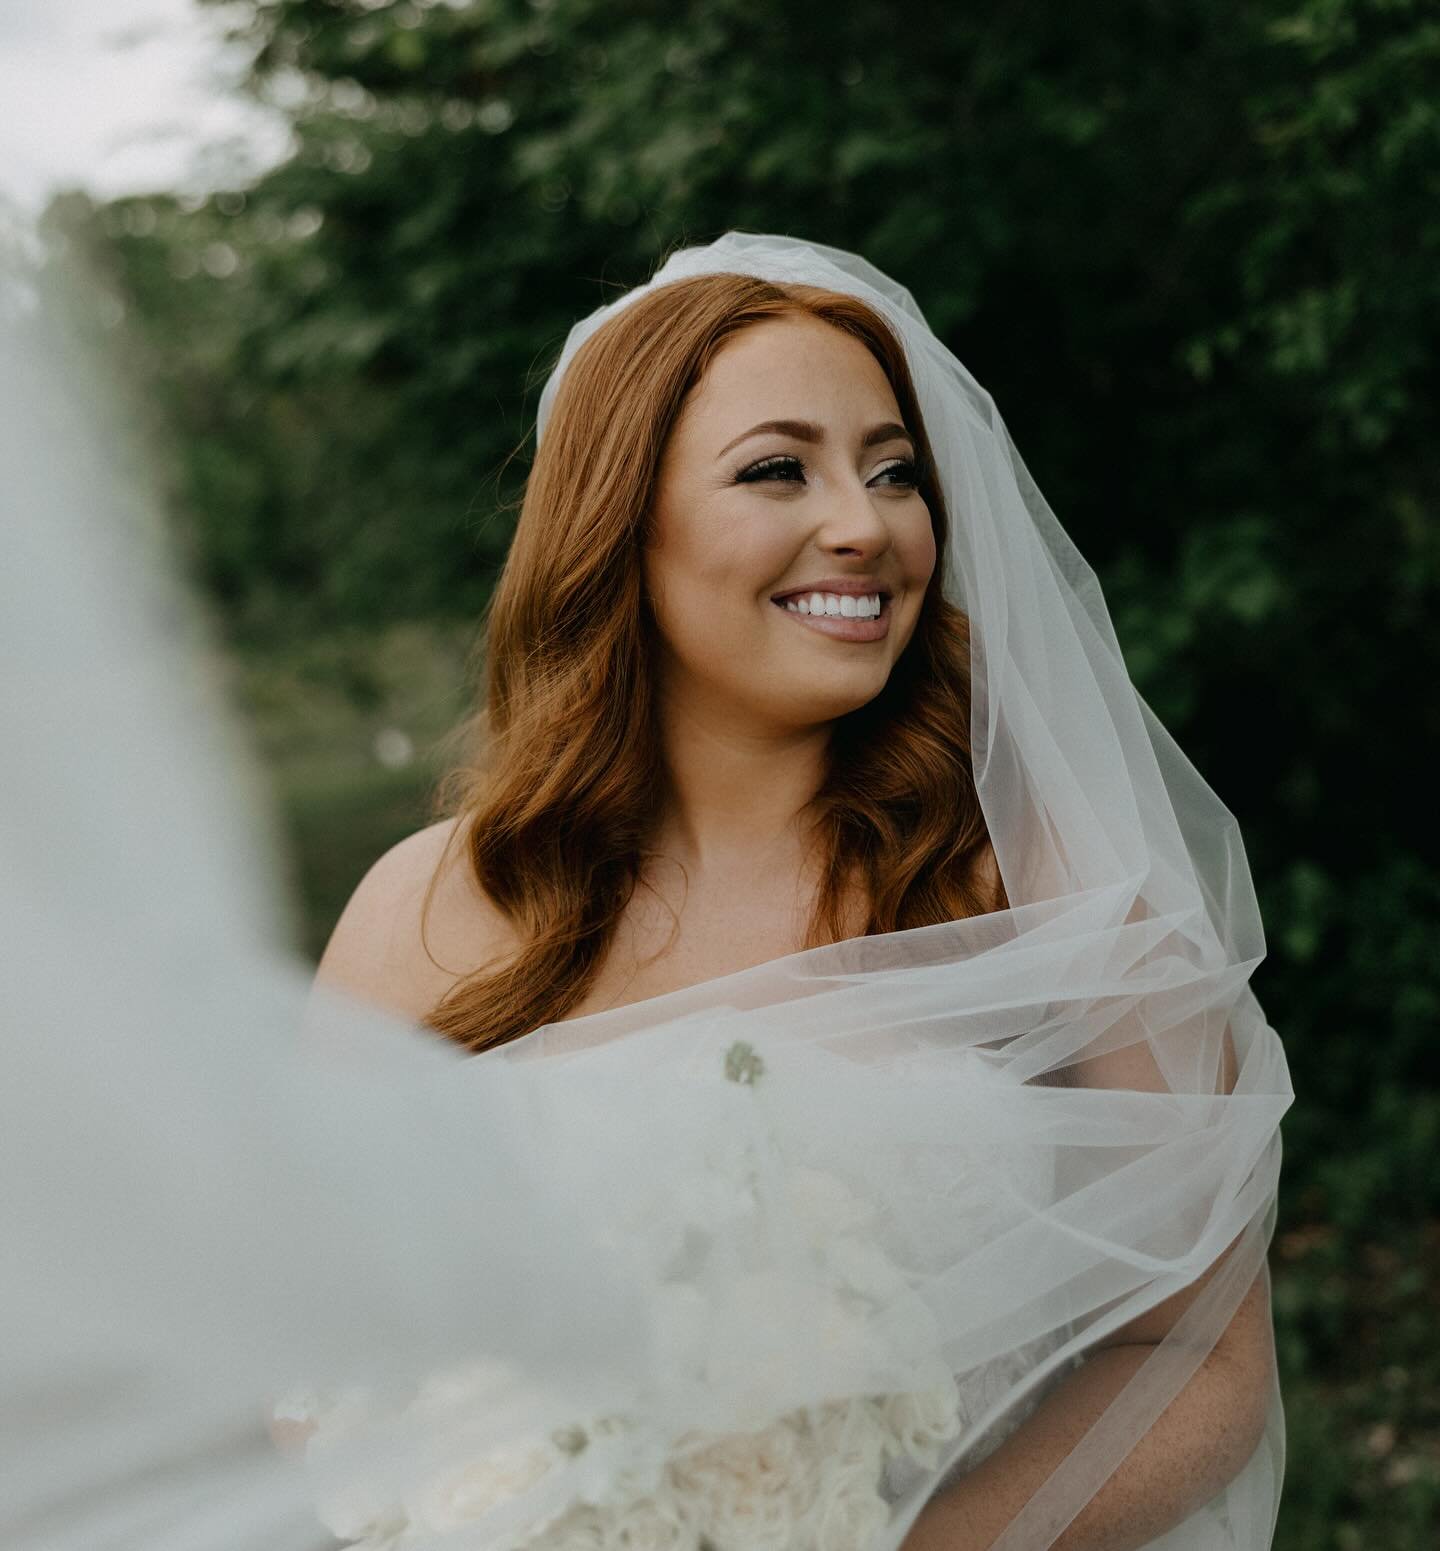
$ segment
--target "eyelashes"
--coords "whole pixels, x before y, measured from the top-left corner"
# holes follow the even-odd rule
[[[795,469],[803,475],[805,466],[802,460],[793,455],[773,455],[748,466],[735,475],[735,483],[760,482],[776,475],[782,470]],[[892,475],[902,476],[893,483],[898,488],[918,488],[921,473],[919,463],[913,459],[905,458],[888,465],[875,477],[879,479]],[[787,477],[780,482],[795,483],[795,479]]]

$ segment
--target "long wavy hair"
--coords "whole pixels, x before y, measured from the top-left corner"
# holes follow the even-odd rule
[[[475,1052],[516,1039],[574,1008],[596,975],[641,876],[667,791],[656,713],[658,628],[642,582],[642,549],[650,539],[652,499],[663,450],[688,394],[723,344],[747,326],[797,313],[819,319],[861,340],[883,368],[916,448],[920,490],[932,517],[938,559],[913,633],[878,697],[834,721],[822,783],[807,806],[821,876],[803,947],[840,940],[859,884],[867,936],[1008,908],[974,785],[970,741],[970,637],[968,616],[942,596],[948,517],[902,346],[881,316],[852,295],[722,272],[665,284],[622,309],[584,342],[567,367],[526,483],[516,531],[483,622],[481,706],[460,729],[466,755],[436,786],[435,814],[455,819],[449,845],[462,844],[476,882],[517,930],[518,953],[457,980],[423,1020],[433,1030]],[[440,873],[438,867],[424,899],[422,934]]]

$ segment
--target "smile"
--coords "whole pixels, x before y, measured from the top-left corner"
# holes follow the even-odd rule
[[[788,600],[772,600],[772,604],[801,627],[842,640],[861,642],[879,641],[888,635],[891,607],[891,598],[882,596],[879,616],[871,618],[824,614],[806,614],[785,605]]]

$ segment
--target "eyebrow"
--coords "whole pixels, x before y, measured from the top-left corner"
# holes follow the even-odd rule
[[[722,457],[742,441],[759,434],[770,432],[782,434],[810,443],[818,443],[824,440],[824,430],[812,422],[790,419],[772,419],[757,424],[733,440],[716,455]],[[863,449],[895,439],[906,439],[914,447],[914,440],[902,425],[891,421],[873,427],[864,434],[860,444]]]

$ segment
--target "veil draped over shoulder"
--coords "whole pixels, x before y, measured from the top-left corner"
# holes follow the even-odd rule
[[[540,400],[540,437],[575,349],[621,307],[670,280],[723,270],[853,292],[882,314],[903,344],[951,519],[946,592],[971,618],[974,780],[1010,904],[1004,911],[815,948],[614,1010],[550,1024],[478,1056],[321,989],[285,942],[286,910],[247,748],[222,713],[206,639],[162,544],[142,483],[116,478],[113,432],[56,319],[9,281],[0,315],[0,471],[7,505],[0,599],[3,803],[0,807],[0,1243],[0,1541],[15,1551],[320,1551],[321,1546],[894,1551],[926,1504],[984,1479],[998,1551],[1048,1548],[1161,1428],[1179,1517],[1143,1543],[1167,1551],[1257,1551],[1270,1545],[1283,1469],[1283,1417],[1271,1350],[1259,1405],[1237,1379],[1234,1419],[1186,1405],[1241,1308],[1267,1303],[1283,1114],[1293,1098],[1282,1045],[1247,984],[1265,941],[1238,826],[1131,684],[1098,584],[1025,469],[992,399],[930,330],[910,294],[855,254],[787,237],[734,233],[673,254],[649,281],[575,325]],[[1076,1397],[1131,1324],[1164,1310],[1099,1402]],[[277,1450],[265,1429],[274,1404],[316,1425],[302,1456]]]

